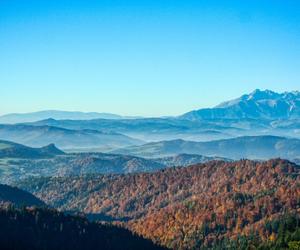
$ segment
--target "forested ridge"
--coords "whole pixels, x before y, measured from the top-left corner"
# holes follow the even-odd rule
[[[277,220],[286,214],[298,214],[300,210],[300,185],[299,166],[286,160],[276,159],[263,162],[259,161],[242,160],[235,162],[214,161],[185,168],[172,168],[159,171],[155,173],[145,173],[125,175],[96,175],[68,178],[52,178],[32,179],[27,182],[23,182],[20,186],[35,194],[46,202],[61,209],[80,211],[90,214],[104,214],[120,220],[125,218],[126,222],[122,222],[122,224],[137,233],[159,244],[176,249],[190,249],[202,247],[212,247],[225,240],[234,241],[241,237],[248,237],[255,233],[261,241],[267,241],[272,233],[265,229],[265,224],[269,221]],[[272,236],[276,237],[275,231]]]

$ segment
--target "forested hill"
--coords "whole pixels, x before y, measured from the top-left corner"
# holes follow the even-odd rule
[[[152,173],[144,173],[125,175],[96,175],[77,177],[32,179],[20,184],[21,187],[33,193],[48,203],[61,209],[82,211],[89,214],[103,214],[118,219],[127,218],[126,226],[137,233],[158,243],[174,249],[192,249],[198,246],[211,246],[223,239],[233,240],[242,235],[248,236],[255,232],[260,240],[267,240],[271,235],[270,231],[265,230],[265,224],[269,221],[279,218],[286,213],[300,213],[300,170],[298,165],[285,160],[275,159],[263,162],[246,160],[234,162],[214,161],[183,168],[171,168]]]
[[[42,249],[47,250],[94,250],[98,249],[103,250],[153,250],[164,249],[155,245],[151,242],[133,234],[129,231],[115,226],[101,225],[93,223],[89,223],[86,219],[80,217],[68,216],[54,210],[34,209],[9,209],[0,208],[0,220],[1,224],[0,231],[0,249],[11,250],[38,250]]]
[[[7,203],[11,204],[15,206],[38,206],[38,207],[42,206],[46,206],[45,203],[30,193],[27,192],[11,186],[5,185],[0,184],[0,203]]]

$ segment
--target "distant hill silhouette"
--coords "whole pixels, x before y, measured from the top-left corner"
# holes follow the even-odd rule
[[[29,147],[19,144],[8,141],[6,141],[0,140],[0,158],[30,158],[28,159],[45,158],[52,157],[58,155],[62,155],[65,153],[64,152],[58,149],[54,144],[50,144],[47,146],[39,148],[33,148]]]
[[[60,120],[61,119],[84,120],[97,119],[101,118],[104,119],[120,119],[123,117],[118,115],[108,113],[86,112],[71,111],[49,110],[44,110],[46,111],[41,111],[29,113],[13,113],[0,116],[0,123],[7,124],[21,123],[28,122],[33,122],[37,121],[51,118]]]

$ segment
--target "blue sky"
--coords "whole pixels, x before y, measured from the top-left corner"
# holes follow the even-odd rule
[[[174,0],[146,1],[114,1],[38,0],[34,1],[0,0],[0,114],[12,112],[25,112],[52,109],[109,112],[127,115],[137,115],[152,116],[180,114],[193,109],[212,106],[258,88],[279,91],[300,90],[300,1],[277,0],[203,1],[178,1]]]

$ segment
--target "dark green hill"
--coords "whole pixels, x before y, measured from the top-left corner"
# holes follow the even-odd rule
[[[0,249],[28,250],[36,250],[40,249],[49,250],[79,250],[84,249],[123,250],[142,250],[164,249],[153,244],[150,240],[146,240],[138,236],[134,235],[129,231],[115,226],[103,225],[88,222],[85,218],[67,215],[53,210],[37,209],[0,209]]]
[[[6,185],[4,185],[0,184],[0,203],[7,203],[12,204],[16,206],[45,206],[45,203],[30,193],[17,188]]]

